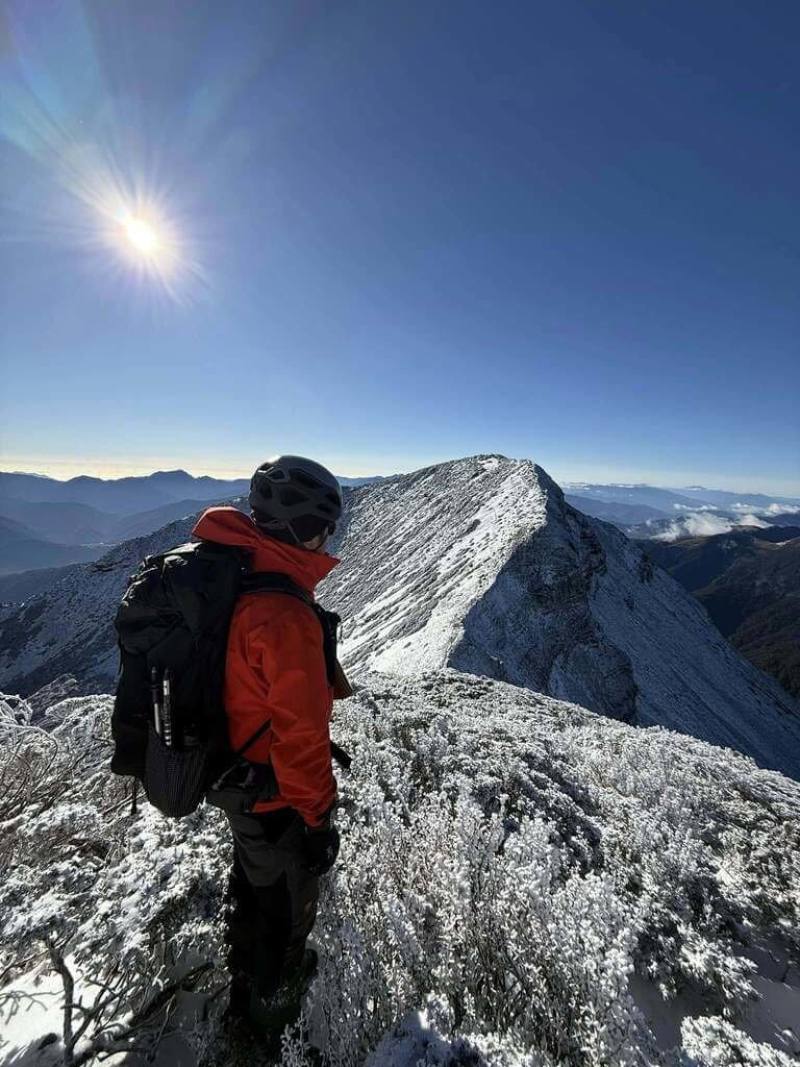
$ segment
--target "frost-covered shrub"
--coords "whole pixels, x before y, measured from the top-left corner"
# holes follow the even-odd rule
[[[782,1064],[781,1053],[747,1035],[755,994],[747,949],[769,941],[791,959],[800,927],[800,788],[731,752],[657,729],[636,729],[506,685],[447,671],[414,680],[376,676],[337,712],[334,734],[354,756],[353,771],[340,780],[342,853],[334,873],[325,880],[314,940],[322,947],[320,970],[305,1006],[311,1038],[329,1064],[410,1067],[419,1063],[446,1067],[602,1067],[620,1064]],[[183,1027],[203,1063],[222,1067],[235,1061],[217,1024],[225,1001],[221,918],[230,848],[223,816],[209,808],[177,823],[163,818],[142,800],[132,812],[130,785],[107,774],[109,698],[63,700],[44,716],[48,731],[32,727],[19,702],[1,719],[0,780],[7,783],[10,807],[0,809],[0,950],[7,980],[37,964],[52,969],[48,940],[66,955],[84,996],[95,979],[117,975],[121,995],[100,1023],[114,1033],[173,990],[170,983],[203,965],[198,981],[208,996],[206,1016]],[[676,1020],[674,1051],[657,1041],[654,1020],[637,999],[642,981],[659,988]],[[286,1036],[285,1067],[311,1064],[301,1031]]]
[[[75,999],[71,1028],[76,1043],[63,1045],[63,1063],[81,1062],[92,1046],[125,1049],[147,1047],[147,1040],[157,1040],[169,989],[203,962],[203,974],[212,969],[219,940],[219,886],[224,883],[227,854],[217,813],[208,808],[181,825],[166,821],[145,803],[133,804],[131,784],[109,774],[109,698],[78,698],[61,702],[44,716],[50,730],[22,721],[0,720],[0,781],[5,787],[0,799],[0,854],[5,872],[0,884],[0,970],[6,983],[37,967],[56,971],[64,980],[65,1008]]]
[[[333,1062],[356,1063],[400,1017],[436,995],[449,1033],[499,1033],[527,1048],[537,1048],[560,1060],[599,1063],[635,1063],[638,1025],[626,988],[635,940],[631,914],[603,875],[582,875],[577,867],[566,873],[545,822],[527,817],[510,833],[501,812],[486,815],[463,787],[455,799],[441,793],[426,797],[419,807],[403,814],[388,804],[378,821],[350,819],[344,823],[348,858],[327,899],[321,935],[331,973],[323,972],[318,999],[328,1022],[328,1046]]]
[[[700,1017],[685,1019],[682,1028],[683,1047],[688,1055],[685,1061],[688,1067],[740,1067],[743,1063],[755,1067],[790,1067],[798,1061],[778,1050],[753,1040],[740,1030],[724,1020],[717,1018]]]
[[[319,922],[328,957],[315,993],[332,1062],[357,1063],[391,1019],[404,1018],[431,998],[447,1009],[439,1017],[439,1034],[500,1033],[521,1047],[564,1063],[656,1062],[653,1038],[631,999],[627,981],[634,968],[670,998],[685,993],[701,997],[709,1011],[738,1019],[756,996],[750,979],[754,966],[736,950],[749,941],[779,935],[791,951],[790,929],[797,930],[799,913],[792,872],[798,863],[800,792],[789,780],[757,769],[744,757],[660,730],[635,730],[517,690],[447,671],[416,682],[380,679],[339,713],[339,734],[357,746],[358,764],[344,791],[344,855]],[[769,869],[771,877],[729,890],[728,861]],[[727,854],[733,825],[747,826],[749,838]]]

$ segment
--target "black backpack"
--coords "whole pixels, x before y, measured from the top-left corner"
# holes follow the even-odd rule
[[[129,583],[114,619],[120,651],[120,672],[112,717],[112,734],[115,746],[110,770],[142,780],[148,799],[166,815],[177,817],[192,813],[204,798],[227,810],[241,812],[278,793],[270,766],[245,760],[245,752],[271,726],[268,718],[235,753],[230,749],[223,698],[227,635],[237,598],[245,593],[280,592],[300,598],[314,611],[321,624],[328,679],[335,683],[338,616],[321,608],[308,593],[282,573],[250,572],[247,553],[232,547],[205,541],[181,545],[165,553],[147,557]]]

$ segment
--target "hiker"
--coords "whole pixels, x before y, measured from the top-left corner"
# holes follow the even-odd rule
[[[278,795],[257,803],[250,814],[227,813],[233,835],[234,858],[228,893],[228,939],[231,992],[227,1018],[235,1027],[241,1020],[259,1035],[276,1037],[298,1015],[300,1001],[316,969],[317,955],[305,945],[315,921],[320,877],[331,869],[339,851],[339,835],[332,821],[337,788],[331,765],[329,725],[333,696],[321,625],[313,610],[298,597],[274,591],[257,591],[240,596],[231,619],[225,665],[224,701],[231,749],[237,749],[267,720],[271,726],[252,744],[247,759],[272,766]],[[252,478],[249,499],[251,518],[232,506],[206,509],[192,533],[203,540],[246,550],[253,571],[284,574],[311,599],[316,586],[339,562],[323,550],[342,512],[342,492],[336,479],[325,467],[302,457],[283,456],[259,466]]]

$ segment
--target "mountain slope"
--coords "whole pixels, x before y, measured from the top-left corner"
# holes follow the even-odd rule
[[[6,680],[5,689],[27,694],[45,685],[61,674],[74,674],[82,684],[84,692],[109,690],[113,686],[118,664],[118,657],[113,618],[128,579],[144,557],[187,540],[193,525],[193,519],[185,519],[170,524],[153,534],[125,542],[109,551],[97,562],[77,569],[71,568],[47,591],[31,598],[23,605],[0,620],[0,676]]]
[[[775,526],[762,530],[745,529],[714,537],[691,539],[670,544],[651,543],[647,552],[701,602],[719,629],[741,653],[757,666],[773,675],[791,693],[800,697],[800,528]]]
[[[335,713],[334,736],[354,757],[353,772],[340,776],[342,855],[323,888],[315,935],[322,961],[307,1004],[313,1039],[339,1067],[523,1067],[789,1067],[800,1050],[796,1027],[800,1002],[800,787],[780,775],[759,770],[746,758],[664,730],[637,730],[541,695],[448,670],[413,679],[374,675]],[[89,1018],[80,1053],[112,1023],[120,1025],[183,967],[163,970],[165,960],[200,959],[210,967],[184,1012],[183,1036],[170,1036],[156,1059],[157,1067],[203,1062],[228,1067],[231,1049],[220,1023],[226,977],[220,922],[230,845],[223,814],[204,806],[186,820],[166,820],[142,801],[132,815],[128,783],[107,774],[110,698],[67,699],[50,708],[36,729],[25,701],[0,699],[0,774],[9,787],[0,796],[0,832],[5,874],[0,886],[0,971],[12,985],[0,999],[0,1050],[12,1062],[54,1063],[34,1052],[53,1033],[44,1056],[60,1055],[63,1020],[56,973],[39,946],[49,936],[71,961],[77,1003],[90,1004],[98,981],[111,1004],[104,1019]],[[295,1037],[282,1062],[285,1067],[307,1064]],[[146,1026],[137,1034],[143,1056],[148,1051]],[[151,1042],[164,1017],[151,1017]],[[191,1006],[204,1020],[192,1027]]]
[[[36,533],[33,529],[18,518],[4,515],[0,515],[0,550],[5,550],[14,544],[36,538]]]
[[[793,569],[788,562],[788,558],[796,551],[796,542],[800,541],[800,528],[795,526],[771,526],[764,529],[742,528],[723,534],[686,539],[669,543],[654,541],[646,547],[648,555],[691,592],[697,592],[710,586],[729,572],[735,571],[741,564],[760,566],[779,573],[764,574],[760,583],[754,578],[755,584],[771,584],[777,579],[778,589],[782,589]],[[724,632],[731,628],[722,621],[714,619]],[[777,561],[787,559],[787,565],[783,566]]]
[[[38,593],[43,592],[54,586],[62,578],[66,575],[68,568],[80,568],[82,564],[71,564],[64,567],[45,568],[34,570],[28,570],[0,577],[0,604],[19,603]]]
[[[0,498],[0,514],[27,523],[38,538],[61,543],[83,545],[100,542],[110,542],[116,539],[111,536],[111,530],[116,518],[84,504],[76,503],[34,502],[23,500]]]
[[[83,546],[53,543],[39,538],[36,533],[19,521],[0,516],[0,575],[8,575],[27,570],[65,565],[70,563],[96,559],[106,550],[101,546]]]
[[[410,674],[444,666],[500,679],[577,703],[606,715],[646,725],[657,723],[748,752],[765,765],[800,775],[800,720],[795,702],[776,684],[743,660],[710,623],[705,613],[685,591],[613,527],[570,508],[558,486],[534,463],[478,456],[398,477],[366,490],[356,490],[335,547],[343,562],[323,584],[321,595],[344,617],[342,659],[353,672],[372,669]]]

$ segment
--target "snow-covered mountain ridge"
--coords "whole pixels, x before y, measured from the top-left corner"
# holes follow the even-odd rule
[[[762,763],[800,777],[800,718],[796,702],[771,679],[744,661],[711,624],[704,610],[635,544],[612,526],[574,510],[548,474],[533,463],[489,455],[444,464],[353,492],[346,520],[334,548],[343,561],[322,586],[320,595],[344,616],[342,660],[355,675],[365,668],[407,674],[445,666],[506,681],[576,703],[609,716],[644,725],[657,723],[750,753]]]
[[[718,633],[694,599],[618,531],[569,507],[559,487],[536,464],[489,455],[450,462],[351,491],[333,549],[343,560],[320,589],[321,600],[345,618],[342,655],[353,676],[372,669],[409,674],[445,666],[506,681],[573,702],[612,717],[645,725],[657,723],[747,752],[763,764],[800,777],[800,720],[796,704],[778,685],[743,660]],[[163,550],[189,537],[191,518],[115,548],[94,565],[72,571],[56,586],[0,620],[0,687],[28,694],[65,672],[78,676],[83,692],[113,688],[118,658],[111,619],[127,578],[145,554]]]
[[[342,854],[324,888],[315,936],[323,961],[307,1005],[314,1040],[337,1067],[456,1067],[621,1067],[789,1067],[798,1053],[800,979],[800,785],[741,756],[661,729],[638,729],[517,687],[448,670],[419,677],[369,676],[353,698],[338,705],[333,734],[354,756],[353,771],[340,779]],[[75,1051],[113,1040],[122,1054],[127,1029],[173,979],[201,960],[210,965],[199,987],[212,992],[224,981],[221,909],[230,846],[221,813],[205,807],[183,821],[166,820],[142,801],[132,815],[128,783],[107,774],[110,697],[85,697],[59,702],[32,728],[30,707],[17,698],[0,700],[0,861],[0,971],[8,984],[0,993],[0,1056],[45,1067],[63,1062],[63,1018],[59,996],[35,997],[34,975],[58,989],[42,939],[50,938],[76,975],[75,999],[89,1005],[100,990],[109,1004],[89,1025]],[[184,994],[183,1036],[168,1038],[157,1063],[229,1067],[231,1051],[218,1029],[224,997],[207,1003],[207,1019],[193,1031]],[[284,1058],[285,1067],[309,1064],[297,1039]],[[31,1049],[50,1033],[56,1035],[37,1056]],[[146,1025],[136,1039],[146,1049]]]

